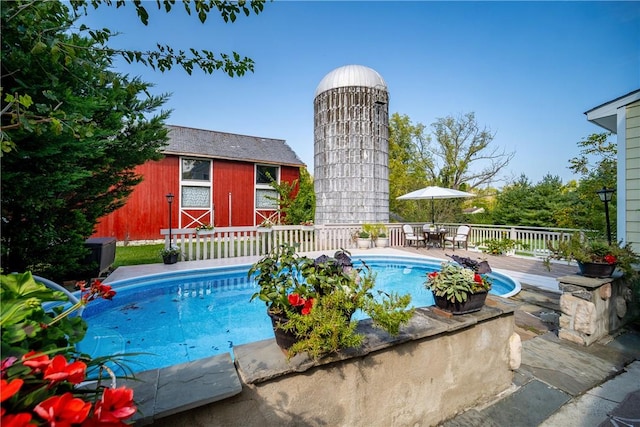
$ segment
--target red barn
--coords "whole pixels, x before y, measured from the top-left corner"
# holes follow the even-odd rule
[[[269,184],[271,176],[278,182],[292,182],[300,177],[300,168],[305,166],[284,140],[265,138],[174,126],[169,126],[169,143],[162,151],[165,156],[162,160],[148,162],[138,167],[135,171],[144,177],[143,182],[136,186],[125,206],[102,218],[96,228],[94,236],[114,237],[118,240],[161,240],[160,229],[169,227],[169,206],[166,195],[170,193],[174,195],[171,212],[173,228],[192,228],[202,224],[212,224],[218,227],[258,225],[266,218],[273,219],[277,212],[277,203],[269,197],[277,197],[277,193]]]

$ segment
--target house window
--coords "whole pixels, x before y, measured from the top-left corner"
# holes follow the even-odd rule
[[[256,188],[255,192],[256,196],[255,201],[256,205],[256,209],[278,210],[278,192],[271,186],[271,182],[279,182],[279,167],[262,165],[256,165]]]
[[[181,206],[184,208],[196,208],[209,209],[211,206],[211,161],[199,159],[181,158]]]

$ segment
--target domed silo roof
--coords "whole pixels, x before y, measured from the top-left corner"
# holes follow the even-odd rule
[[[380,74],[374,70],[368,67],[360,65],[347,65],[335,69],[327,74],[320,82],[316,89],[314,97],[328,90],[340,87],[360,86],[387,90],[386,83]]]

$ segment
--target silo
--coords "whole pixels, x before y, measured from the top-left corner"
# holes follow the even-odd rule
[[[373,69],[359,65],[348,65],[333,70],[323,78],[316,89],[314,101],[314,181],[316,197],[315,223],[319,224],[338,223],[388,223],[389,217],[388,125],[389,120],[387,87],[383,78]]]

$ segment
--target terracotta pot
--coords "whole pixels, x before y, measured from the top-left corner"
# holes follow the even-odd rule
[[[611,277],[616,268],[616,264],[603,263],[591,262],[578,262],[580,274],[586,277],[595,278],[606,278]]]
[[[437,307],[443,310],[450,312],[455,315],[469,313],[481,310],[485,303],[488,292],[485,291],[473,294],[470,294],[465,302],[458,302],[452,303],[444,297],[439,297],[434,295],[435,302]]]
[[[280,325],[284,325],[288,322],[288,318],[283,314],[278,314],[267,312],[271,320],[274,332],[276,342],[280,348],[284,350],[288,350],[294,344],[298,341],[298,337],[292,331],[288,331],[281,329]]]

